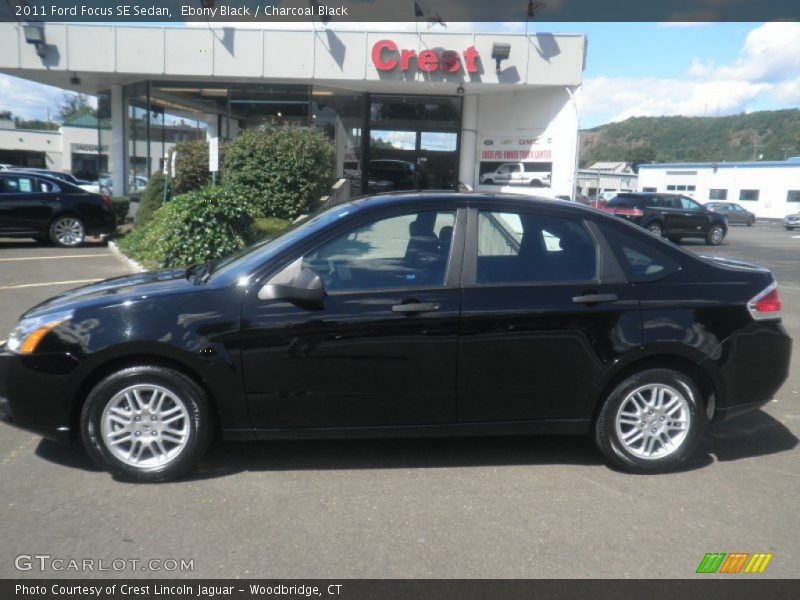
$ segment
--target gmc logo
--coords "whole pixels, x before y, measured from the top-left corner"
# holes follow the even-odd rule
[[[392,71],[399,65],[401,71],[408,72],[414,60],[420,71],[430,73],[438,70],[447,73],[457,73],[463,65],[468,73],[478,73],[477,61],[479,54],[475,47],[470,47],[465,50],[462,57],[458,52],[451,50],[444,50],[440,56],[435,50],[423,50],[417,55],[416,51],[408,49],[399,50],[396,43],[390,40],[380,40],[372,48],[372,62],[379,71]]]

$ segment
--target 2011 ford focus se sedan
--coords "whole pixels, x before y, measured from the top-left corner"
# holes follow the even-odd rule
[[[186,473],[202,455],[214,435],[237,440],[338,437],[557,433],[591,434],[610,465],[639,473],[673,469],[689,457],[709,423],[754,410],[770,400],[787,377],[792,343],[780,321],[781,300],[770,271],[736,261],[698,257],[602,211],[563,202],[498,195],[427,193],[386,195],[352,201],[312,215],[283,234],[216,263],[117,278],[73,290],[45,302],[23,315],[0,355],[0,407],[11,423],[64,441],[80,437],[94,460],[117,476],[140,481],[163,481]]]

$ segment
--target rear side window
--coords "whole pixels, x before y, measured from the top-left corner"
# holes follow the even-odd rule
[[[598,224],[603,235],[606,239],[625,270],[630,282],[641,282],[654,281],[666,277],[680,269],[680,265],[655,247],[649,239],[640,239],[634,232],[628,233],[617,228]],[[642,237],[649,235],[643,232]]]
[[[478,248],[476,282],[480,284],[546,283],[563,282],[594,281],[597,277],[597,251],[594,241],[581,221],[533,214],[480,211],[478,222]]]

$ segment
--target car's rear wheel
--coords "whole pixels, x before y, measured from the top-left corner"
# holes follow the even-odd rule
[[[484,181],[484,184],[488,185],[492,185],[494,184],[494,180],[490,178],[489,178]]]
[[[95,462],[118,478],[143,482],[157,482],[173,479],[188,472],[205,452],[212,435],[211,414],[205,393],[193,380],[178,371],[160,366],[140,365],[119,370],[100,381],[90,393],[83,408],[81,418],[81,433],[88,452]]]
[[[654,222],[647,226],[647,230],[652,234],[659,237],[664,237],[664,230],[662,225],[658,222]]]
[[[84,224],[80,218],[69,215],[65,215],[55,219],[51,225],[49,230],[50,238],[53,243],[62,247],[75,247],[79,246],[84,242],[86,233]]]
[[[640,473],[651,473],[667,471],[678,467],[691,455],[700,439],[707,423],[707,418],[700,393],[693,380],[681,372],[670,369],[648,369],[629,376],[617,385],[605,399],[595,424],[595,441],[610,465],[623,470]]]
[[[709,230],[706,236],[706,244],[714,246],[719,246],[724,239],[725,235],[724,229],[718,225],[713,225]]]

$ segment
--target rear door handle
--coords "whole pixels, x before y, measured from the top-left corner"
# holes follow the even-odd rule
[[[412,314],[438,311],[441,306],[437,303],[422,303],[415,302],[411,303],[406,303],[392,306],[392,311],[396,313]]]
[[[599,303],[614,302],[618,300],[618,296],[615,294],[587,294],[573,297],[572,302],[580,304],[594,304]]]

